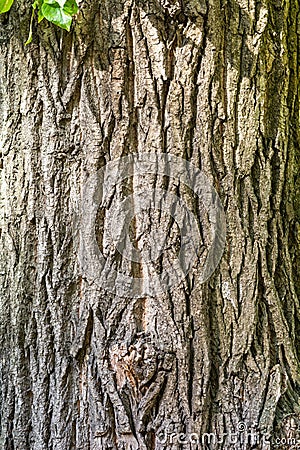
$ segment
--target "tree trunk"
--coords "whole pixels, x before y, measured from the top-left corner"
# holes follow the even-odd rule
[[[1,170],[0,224],[1,230],[1,312],[0,323],[1,353],[0,386],[1,450],[131,449],[238,449],[297,448],[299,411],[299,298],[300,279],[297,264],[300,255],[299,150],[299,5],[297,0],[257,2],[184,0],[118,1],[84,2],[70,34],[42,22],[34,31],[33,44],[24,47],[29,26],[30,3],[21,0],[0,20]],[[121,157],[138,157],[148,152],[187,160],[205,175],[218,194],[225,209],[227,228],[225,251],[218,267],[205,282],[195,264],[185,277],[161,292],[124,289],[124,295],[103,282],[113,273],[116,279],[145,283],[145,263],[131,255],[158,240],[161,233],[167,236],[165,250],[155,261],[157,273],[175,262],[180,244],[180,228],[167,212],[146,208],[131,213],[128,224],[132,245],[128,255],[116,250],[115,241],[121,242],[123,214],[114,217],[115,229],[109,230],[111,216],[127,200],[144,188],[151,195],[156,189],[185,200],[202,233],[204,250],[211,237],[199,200],[180,180],[163,175],[126,173],[118,185],[101,193],[101,170]],[[90,266],[91,250],[84,238],[95,240],[87,230],[94,224],[98,248],[107,260],[101,273]]]

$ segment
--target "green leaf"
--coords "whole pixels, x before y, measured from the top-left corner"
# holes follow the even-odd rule
[[[32,32],[34,16],[35,9],[37,8],[38,4],[38,3],[36,0],[32,5],[32,13],[30,22],[30,26],[29,35],[27,41],[26,40],[25,45],[29,45],[32,41],[33,34]]]
[[[33,5],[34,10],[36,8],[37,8],[38,16],[38,23],[39,23],[44,19],[44,15],[42,13],[41,9],[43,2],[43,0],[35,0],[35,1]]]
[[[38,13],[38,23],[39,23],[45,18],[43,14],[39,8]]]
[[[4,13],[10,10],[11,7],[14,1],[15,0],[0,0],[0,14]]]
[[[63,8],[65,12],[69,14],[70,15],[75,15],[78,11],[78,6],[75,0],[67,0],[65,3]]]
[[[49,21],[60,27],[69,31],[72,22],[72,18],[70,15],[65,13],[64,11],[56,1],[54,4],[48,4],[44,3],[42,6],[41,11],[44,17]]]
[[[26,42],[25,43],[26,46],[30,44],[32,41],[33,36],[32,34],[32,30],[30,30],[28,38]]]
[[[54,1],[50,2],[52,3],[56,3],[55,2],[55,1],[61,6],[59,7],[63,8],[66,1],[67,0],[56,0]],[[48,2],[47,0],[46,3],[50,4],[49,0]]]
[[[68,31],[70,31],[72,20],[72,16],[78,12],[78,6],[75,0],[35,0],[32,6],[32,14],[31,18],[29,34],[27,42],[25,44],[27,45],[32,42],[32,34],[33,22],[36,8],[38,13],[38,24],[45,18],[49,21],[62,28]],[[0,0],[0,5],[4,0]],[[5,0],[12,2],[15,0]]]
[[[77,4],[75,0],[69,0],[62,2],[62,0],[45,0],[41,8],[41,16],[45,17],[49,21],[60,27],[69,31],[71,26],[72,20],[72,15],[76,14],[78,10]]]

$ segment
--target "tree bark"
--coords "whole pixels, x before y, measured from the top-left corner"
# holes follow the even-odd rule
[[[29,26],[30,3],[19,0],[0,21],[1,171],[0,225],[1,229],[0,390],[1,448],[7,450],[126,449],[238,449],[295,448],[299,433],[299,299],[300,279],[297,265],[300,257],[299,148],[299,5],[298,0],[232,1],[159,0],[83,2],[70,34],[42,22],[34,31],[33,44],[24,47]],[[103,288],[82,269],[81,247],[86,221],[86,185],[109,161],[144,153],[160,153],[187,160],[204,173],[224,204],[227,227],[226,247],[219,267],[205,283],[200,283],[199,273],[194,269],[171,290],[154,295],[122,296]],[[114,269],[126,275],[144,279],[143,264],[131,263],[116,251],[109,236],[107,210],[142,188],[159,188],[185,199],[201,225],[204,220],[192,194],[177,181],[147,174],[144,178],[131,176],[109,193],[97,213],[96,230],[99,249],[111,258]],[[135,218],[131,239],[136,248],[160,230],[168,234],[168,251],[159,257],[162,267],[175,260],[179,231],[166,215],[151,211]]]

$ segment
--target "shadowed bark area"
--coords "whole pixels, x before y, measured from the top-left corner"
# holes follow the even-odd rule
[[[0,17],[0,117],[1,121],[0,274],[0,446],[2,450],[131,449],[256,449],[283,448],[292,448],[299,436],[299,269],[300,216],[299,185],[299,1],[249,1],[118,1],[84,2],[70,34],[42,22],[35,31],[32,45],[24,47],[29,26],[30,4],[19,0],[10,13]],[[118,296],[106,291],[83,272],[80,259],[81,234],[89,218],[82,216],[85,183],[101,168],[118,157],[146,152],[165,153],[183,158],[202,170],[221,198],[226,213],[227,229],[226,248],[220,264],[210,279],[201,285],[197,267],[167,293],[136,298]],[[116,250],[109,235],[107,210],[141,188],[163,189],[184,199],[202,225],[201,209],[187,188],[167,177],[147,175],[129,177],[107,195],[97,214],[96,229],[98,246],[114,269],[131,276],[145,278],[145,268],[141,262],[132,263]],[[168,236],[165,252],[158,258],[161,268],[175,261],[180,232],[168,215],[148,210],[148,214],[137,215],[130,225],[131,240],[135,249],[163,230]],[[118,236],[121,227],[111,231]]]

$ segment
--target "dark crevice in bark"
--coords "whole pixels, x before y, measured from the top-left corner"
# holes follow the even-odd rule
[[[87,356],[91,343],[92,336],[94,323],[93,314],[93,310],[91,309],[88,316],[87,322],[85,326],[84,335],[83,340],[81,346],[76,355],[76,359],[77,359],[80,365],[82,365],[85,357]]]

